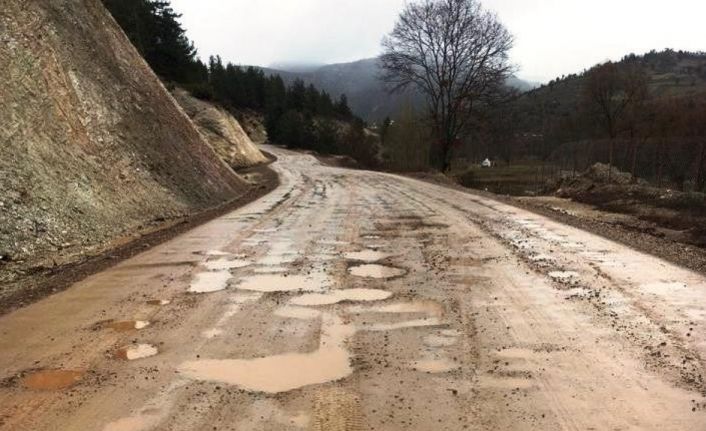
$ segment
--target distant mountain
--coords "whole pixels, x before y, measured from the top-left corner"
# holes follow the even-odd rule
[[[335,64],[318,67],[313,70],[303,72],[293,69],[282,68],[283,70],[263,68],[266,73],[279,73],[288,84],[298,78],[310,83],[336,97],[345,94],[354,113],[370,122],[378,122],[388,116],[394,117],[406,103],[421,107],[424,99],[417,93],[413,91],[390,95],[384,84],[379,78],[383,74],[376,58],[370,58],[348,63]],[[526,92],[537,85],[513,77],[507,84]]]
[[[326,65],[323,63],[317,63],[295,62],[276,62],[269,65],[267,69],[272,69],[284,71],[294,73],[306,73],[313,72]]]

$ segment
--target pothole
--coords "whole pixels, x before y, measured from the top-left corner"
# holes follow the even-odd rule
[[[364,264],[366,265],[352,266],[348,270],[352,275],[360,277],[384,279],[398,277],[403,275],[407,272],[404,269],[376,264]]]
[[[229,253],[218,250],[209,250],[205,252],[197,252],[197,254],[203,254],[207,256],[228,256],[231,254]]]
[[[441,317],[444,312],[444,308],[439,303],[429,300],[416,300],[418,301],[402,302],[369,306],[361,305],[356,305],[348,307],[347,310],[350,313],[386,313],[403,314],[407,313],[412,314],[422,314],[437,317]]]
[[[220,291],[226,289],[228,282],[233,276],[227,271],[218,271],[216,272],[203,272],[196,274],[189,288],[189,292],[194,293],[210,293]]]
[[[263,267],[255,268],[253,272],[257,274],[278,274],[285,273],[289,270],[288,269],[284,267],[272,266],[265,266]]]
[[[22,383],[26,388],[34,390],[44,390],[48,391],[66,389],[71,387],[78,383],[85,372],[80,371],[66,370],[42,370],[31,373],[22,379]]]
[[[302,291],[307,291],[314,292],[321,291],[329,286],[330,281],[326,275],[322,273],[314,273],[310,275],[258,275],[245,278],[236,286],[239,289],[270,293],[275,292]]]
[[[136,345],[125,347],[117,350],[115,354],[116,358],[130,361],[140,359],[147,358],[158,354],[158,348],[150,344],[136,344]]]
[[[381,252],[374,250],[362,250],[362,251],[346,253],[345,255],[345,259],[366,262],[376,262],[391,256],[386,253]]]
[[[146,321],[136,320],[130,321],[113,321],[106,323],[106,327],[118,332],[126,332],[143,329],[150,325],[150,322]]]
[[[219,259],[217,260],[209,261],[204,263],[203,266],[212,271],[221,271],[225,270],[236,269],[246,267],[252,264],[252,262],[247,260],[239,259],[230,260],[228,259]]]
[[[346,301],[378,301],[387,299],[391,297],[392,293],[387,291],[374,289],[355,288],[357,289],[350,289],[334,290],[329,292],[317,294],[307,294],[292,299],[290,303],[294,305],[305,306],[309,306],[330,305]]]
[[[344,345],[346,340],[355,333],[355,327],[341,323],[339,319],[328,315],[323,325],[320,345],[318,349],[310,353],[290,353],[250,359],[200,360],[187,362],[179,367],[179,372],[188,378],[230,384],[252,392],[278,393],[285,392],[311,385],[327,383],[345,378],[353,372],[350,362],[350,355]]]

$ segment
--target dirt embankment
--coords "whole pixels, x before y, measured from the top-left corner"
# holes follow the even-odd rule
[[[237,169],[244,168],[264,163],[268,160],[256,146],[240,124],[230,113],[210,103],[195,98],[183,89],[176,89],[172,93],[177,101],[192,120],[217,154],[229,165]]]
[[[642,180],[634,181],[630,174],[613,169],[610,175],[607,165],[597,164],[577,177],[565,179],[559,186],[555,196],[516,198],[516,202],[525,207],[568,224],[582,228],[623,243],[642,251],[701,272],[706,272],[706,198],[702,193],[688,192],[657,188]]]
[[[0,10],[0,139],[3,149],[0,160],[0,301],[17,290],[14,284],[26,276],[97,254],[113,246],[116,239],[148,230],[167,221],[194,214],[244,195],[252,187],[221,161],[131,44],[99,0],[54,0],[34,1],[6,0]]]

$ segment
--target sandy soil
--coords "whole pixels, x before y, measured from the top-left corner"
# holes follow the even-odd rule
[[[705,277],[602,238],[491,199],[393,175],[323,167],[312,157],[270,148],[280,159],[273,167],[281,174],[281,186],[268,196],[87,279],[69,289],[0,318],[0,429],[7,430],[701,430],[706,429],[706,387],[703,376],[706,354]]]

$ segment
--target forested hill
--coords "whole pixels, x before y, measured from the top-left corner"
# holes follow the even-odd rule
[[[686,97],[706,93],[706,54],[680,51],[666,50],[661,52],[653,51],[641,56],[630,54],[617,63],[618,66],[637,65],[645,74],[650,95],[653,100],[674,97]],[[539,133],[546,124],[547,117],[561,118],[565,119],[582,109],[583,98],[586,78],[588,71],[561,77],[524,94],[517,100],[515,110],[525,131],[532,130]]]
[[[222,61],[219,56],[211,57],[206,63],[197,57],[197,51],[179,22],[180,15],[173,10],[168,0],[102,0],[108,9],[146,61],[168,86],[176,85],[182,87],[198,98],[214,102],[236,115],[243,110],[252,110],[262,115],[270,141],[294,148],[314,149],[324,153],[345,154],[362,161],[371,160],[376,152],[364,133],[364,122],[355,116],[349,107],[345,95],[341,93],[332,98],[328,93],[298,79],[284,79],[280,76],[252,67],[243,68],[232,63]]]
[[[348,102],[353,112],[370,123],[380,122],[387,117],[396,117],[408,104],[421,109],[423,105],[423,98],[415,92],[407,92],[399,94],[389,94],[380,78],[382,71],[376,58],[370,58],[353,62],[334,64],[309,68],[297,67],[290,70],[282,70],[262,68],[265,73],[279,75],[287,82],[292,82],[298,78],[323,90],[335,97],[345,94],[348,98]],[[535,84],[513,77],[507,84],[522,91],[527,91],[535,87]]]

